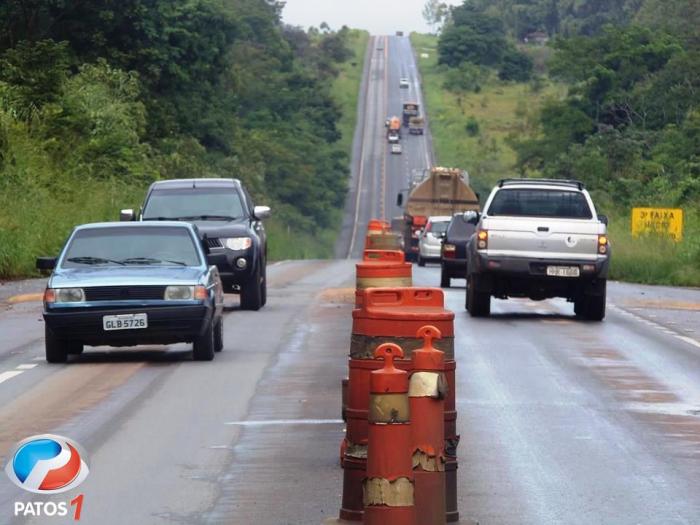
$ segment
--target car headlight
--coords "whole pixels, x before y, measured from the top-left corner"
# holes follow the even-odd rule
[[[47,289],[44,295],[44,300],[48,303],[66,303],[85,302],[85,295],[82,288],[58,288],[56,289]]]
[[[164,300],[169,301],[205,300],[209,297],[209,293],[206,287],[201,285],[193,286],[172,285],[166,287],[164,294]]]
[[[224,241],[224,245],[228,248],[232,250],[244,250],[250,248],[252,245],[252,238],[248,237],[235,237],[233,238],[226,238]]]
[[[191,300],[194,295],[194,286],[167,286],[165,290],[164,297],[165,300],[177,301],[184,300]]]

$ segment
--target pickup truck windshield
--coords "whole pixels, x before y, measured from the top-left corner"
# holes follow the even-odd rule
[[[143,214],[143,220],[158,219],[164,220],[181,218],[190,220],[211,218],[215,220],[225,220],[238,219],[244,216],[243,206],[238,192],[232,189],[213,188],[209,189],[195,188],[186,188],[188,189],[158,190],[152,192],[148,198]]]
[[[117,266],[121,267],[137,265],[142,266],[199,266],[201,262],[192,237],[186,229],[164,226],[143,228],[123,227],[84,229],[76,232],[66,249],[61,266],[65,268],[86,268],[90,266]]]
[[[509,216],[542,217],[576,219],[592,219],[592,213],[583,193],[574,191],[523,188],[519,189],[501,189],[495,195],[486,214],[490,216]]]

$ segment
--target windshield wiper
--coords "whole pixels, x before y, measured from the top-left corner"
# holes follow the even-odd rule
[[[236,217],[224,215],[200,215],[196,216],[188,216],[180,217],[180,219],[189,220],[225,220],[229,221],[236,220],[240,219],[240,217]]]
[[[184,219],[180,217],[169,217],[157,216],[155,217],[143,217],[143,220],[147,220],[166,221],[178,221]]]
[[[164,260],[155,258],[143,257],[134,257],[132,258],[128,258],[121,261],[124,264],[142,264],[146,265],[160,263],[165,262],[182,266],[188,266],[185,262],[173,260]]]
[[[103,258],[99,257],[85,256],[81,256],[77,257],[72,257],[65,260],[71,262],[88,265],[99,264],[113,263],[121,265],[124,265],[124,263],[120,261],[116,260]]]

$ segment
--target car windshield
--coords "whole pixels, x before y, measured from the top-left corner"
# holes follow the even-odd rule
[[[496,193],[487,212],[489,216],[522,216],[576,219],[592,219],[592,213],[583,193],[572,191],[523,188],[521,189],[502,189]]]
[[[150,194],[143,213],[143,220],[152,220],[156,219],[165,220],[175,219],[198,220],[229,220],[238,219],[244,216],[242,201],[237,191],[233,189],[213,188],[187,188],[181,189],[156,190]]]
[[[449,221],[436,221],[434,222],[430,222],[428,226],[427,231],[435,235],[439,235],[442,233],[446,232],[447,228],[449,224]]]
[[[462,215],[458,215],[453,218],[449,224],[448,229],[447,237],[451,239],[451,240],[460,239],[464,240],[469,239],[475,230],[475,225],[465,221]]]
[[[201,263],[195,243],[188,229],[164,226],[139,228],[131,227],[96,228],[79,230],[72,238],[65,251],[61,266],[65,268],[83,268],[89,266],[118,266],[122,267],[134,265],[153,266],[199,266]]]

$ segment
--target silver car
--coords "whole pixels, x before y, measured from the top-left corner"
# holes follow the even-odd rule
[[[418,262],[419,266],[425,266],[427,261],[439,262],[441,255],[441,248],[442,240],[452,217],[450,216],[430,216],[425,227],[419,235],[419,247]]]

